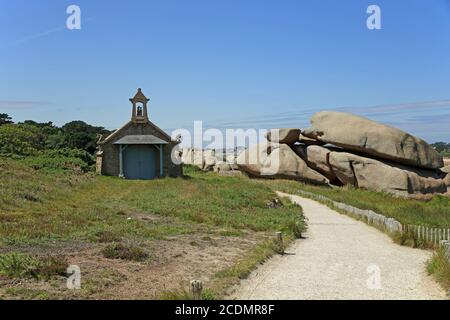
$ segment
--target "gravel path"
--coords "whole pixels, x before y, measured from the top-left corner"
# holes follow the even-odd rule
[[[280,196],[286,196],[303,207],[304,212],[309,221],[309,231],[305,235],[306,239],[299,240],[286,250],[288,254],[274,257],[251,274],[249,278],[243,281],[230,298],[235,299],[446,299],[445,292],[425,272],[425,263],[431,256],[431,252],[397,245],[387,236],[374,228],[339,213],[315,201],[297,196],[279,193]]]

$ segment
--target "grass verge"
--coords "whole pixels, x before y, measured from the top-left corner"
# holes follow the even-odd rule
[[[450,198],[439,195],[428,201],[424,201],[395,197],[390,194],[346,187],[333,188],[309,185],[293,181],[277,180],[271,181],[262,181],[262,183],[270,186],[274,189],[291,194],[298,194],[299,189],[325,196],[332,200],[345,203],[360,209],[368,210],[372,210],[385,216],[396,219],[403,224],[418,225],[422,225],[431,227],[450,228]]]
[[[447,292],[450,296],[450,263],[447,257],[443,248],[439,248],[427,265],[427,269],[428,273],[432,275],[436,280]]]

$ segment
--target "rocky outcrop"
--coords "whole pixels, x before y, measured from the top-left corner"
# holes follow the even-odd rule
[[[182,148],[181,159],[183,163],[184,164],[196,166],[201,169],[203,170],[205,167],[205,155],[203,151],[204,150],[192,148],[184,148],[183,150]]]
[[[432,169],[438,169],[443,167],[443,159],[430,145],[420,138],[415,137],[396,128],[381,124],[359,116],[354,115],[347,113],[326,111],[316,113],[311,120],[312,128],[301,131],[304,136],[341,147],[349,151],[355,152],[365,156],[383,159],[406,165]]]
[[[439,173],[435,171],[411,168],[360,156],[345,152],[330,152],[328,156],[328,163],[339,180],[345,185],[351,185],[355,187],[371,190],[388,192],[404,196],[410,194],[446,193],[447,188]]]
[[[212,171],[217,161],[216,157],[215,152],[214,150],[204,150],[203,153],[203,157],[204,161],[202,170],[203,169],[205,171]]]
[[[329,182],[327,178],[318,172],[308,167],[305,161],[300,158],[287,144],[262,143],[251,147],[240,154],[237,160],[238,167],[243,171],[255,177],[275,178],[285,178],[308,182],[316,184],[328,184]]]
[[[287,144],[294,144],[299,138],[301,131],[300,129],[284,128],[282,129],[273,129],[267,132],[265,136],[267,140],[274,143]]]
[[[238,171],[238,168],[235,162],[236,162],[235,155],[233,154],[225,154],[217,157],[215,150],[210,149],[204,150],[192,148],[185,148],[181,150],[181,160],[183,164],[196,166],[197,167],[204,171],[224,172],[227,171]]]
[[[448,186],[446,187],[450,187],[450,165],[448,166],[447,166],[443,168],[441,168],[441,170],[445,175],[443,179],[445,184]]]
[[[307,146],[312,145],[317,145],[322,146],[326,144],[327,143],[311,138],[307,137],[302,134],[300,134],[298,140],[298,142]]]
[[[296,129],[273,129],[266,136],[267,142],[252,146],[242,152],[236,159],[235,152],[215,154],[214,150],[182,149],[182,163],[195,165],[205,171],[213,171],[220,174],[230,174],[242,172],[254,177],[267,178],[284,178],[317,184],[326,184],[338,186],[348,185],[369,190],[388,192],[397,195],[421,198],[445,193],[450,185],[450,166],[444,168],[442,157],[423,140],[397,129],[351,114],[338,112],[319,112],[313,116],[311,128],[306,130]]]
[[[251,146],[247,149],[240,153],[237,159],[236,163],[241,171],[243,171],[253,176],[261,176],[262,174],[264,164],[267,160],[268,154],[270,154],[270,149],[273,145],[269,143],[262,143]]]
[[[181,151],[181,159],[184,164],[187,164],[192,165],[193,163],[193,153],[194,149],[188,148],[183,148]]]
[[[220,163],[216,163],[213,168],[213,171],[217,173],[222,173],[227,172],[238,171],[239,173],[239,168],[236,164],[225,162],[218,162]]]
[[[450,158],[445,158],[443,159],[444,161],[444,167],[450,166]]]
[[[320,146],[312,145],[305,148],[304,155],[304,159],[311,168],[319,172],[330,180],[330,183],[334,185],[342,185],[342,182],[338,178],[332,168],[329,164],[329,156],[332,150]]]

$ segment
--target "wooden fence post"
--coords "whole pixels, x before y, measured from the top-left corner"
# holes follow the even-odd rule
[[[202,281],[197,280],[193,280],[192,282],[191,280],[191,292],[194,300],[201,300],[202,298],[202,294],[203,286]]]
[[[284,246],[283,241],[282,232],[276,232],[277,240],[278,249],[278,253],[283,255],[285,253],[284,250]]]

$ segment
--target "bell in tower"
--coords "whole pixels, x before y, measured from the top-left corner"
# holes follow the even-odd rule
[[[147,104],[149,100],[142,92],[140,87],[136,94],[133,98],[129,99],[132,104],[132,119],[131,117],[132,122],[137,123],[144,123],[148,122]]]

